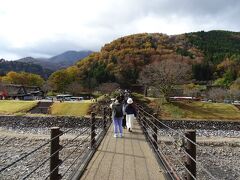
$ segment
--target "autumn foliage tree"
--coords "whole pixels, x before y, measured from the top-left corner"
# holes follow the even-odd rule
[[[103,83],[99,85],[97,89],[98,90],[104,94],[109,94],[113,92],[121,86],[117,83]]]
[[[188,33],[179,35],[169,36],[165,34],[157,33],[144,33],[131,35],[119,38],[103,46],[100,51],[92,54],[78,62],[72,67],[54,73],[49,79],[54,86],[54,90],[59,91],[66,91],[71,83],[78,81],[84,88],[88,88],[89,92],[103,83],[114,82],[126,87],[136,84],[142,70],[146,68],[146,66],[155,62],[160,62],[173,59],[180,62],[186,62],[192,65],[193,79],[200,81],[213,81],[219,78],[224,78],[224,83],[229,85],[240,75],[238,66],[232,66],[234,71],[223,68],[218,69],[217,65],[229,57],[232,62],[234,56],[234,63],[239,64],[240,60],[239,43],[240,45],[240,34],[238,33],[223,31],[215,31],[205,32],[201,32],[193,33]],[[152,82],[147,83],[146,80],[141,80],[146,87]]]
[[[42,86],[44,82],[43,77],[42,79],[40,75],[30,73],[22,72],[19,73],[11,71],[12,72],[7,73],[5,77],[4,75],[2,78],[2,82],[4,83],[11,84],[17,84],[29,86],[37,86],[41,87]]]
[[[75,81],[73,82],[72,83],[68,85],[67,91],[73,95],[77,95],[82,94],[80,93],[85,91],[85,89],[79,82]]]
[[[232,85],[230,87],[229,92],[231,96],[232,99],[240,100],[240,78],[239,78],[237,79],[236,79]]]
[[[49,78],[49,80],[48,78],[49,83],[54,91],[61,92],[65,92],[67,90],[67,86],[71,83],[71,80],[68,74],[65,70],[61,70],[54,72]]]
[[[169,100],[169,96],[175,85],[181,84],[186,82],[186,80],[189,80],[191,76],[191,65],[188,64],[183,62],[177,62],[173,60],[168,60],[164,61],[158,62],[148,65],[145,69],[144,68],[140,75],[140,82],[142,82],[142,84],[145,84],[153,86],[162,94],[167,101]]]

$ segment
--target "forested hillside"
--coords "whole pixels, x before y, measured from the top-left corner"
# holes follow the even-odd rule
[[[186,34],[188,40],[193,46],[198,48],[204,55],[204,63],[194,65],[193,68],[194,78],[198,80],[215,80],[215,85],[220,85],[229,86],[236,78],[240,76],[240,32],[218,31],[212,31],[206,32],[202,31],[198,32]]]
[[[199,32],[170,36],[158,33],[151,33],[135,34],[117,39],[110,43],[103,46],[100,52],[94,53],[80,61],[76,65],[66,69],[55,72],[49,79],[55,85],[55,89],[63,91],[67,85],[74,83],[79,83],[86,88],[93,88],[104,82],[116,82],[122,85],[136,84],[140,73],[145,66],[157,61],[172,60],[186,63],[192,65],[192,79],[199,81],[216,81],[216,83],[221,83],[225,85],[229,85],[233,81],[239,76],[240,52],[239,53],[240,39],[240,33],[221,31],[211,31],[209,32]],[[59,87],[58,83],[61,83],[61,87]]]
[[[199,32],[191,33],[187,34],[187,35],[189,42],[199,48],[204,54],[205,60],[213,63],[214,64],[218,64],[222,62],[226,57],[239,56],[240,54],[240,34],[239,32],[219,31],[212,31],[206,32],[203,31]]]
[[[37,74],[46,79],[47,78],[48,78],[53,71],[49,70],[50,69],[45,69],[43,68],[39,65],[31,63],[20,62],[14,61],[6,61],[2,59],[0,61],[0,76],[4,76],[5,75],[9,72],[11,71],[20,72],[25,72]]]

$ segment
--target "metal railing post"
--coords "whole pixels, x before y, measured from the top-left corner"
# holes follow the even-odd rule
[[[189,139],[194,142],[195,144],[196,142],[196,131],[194,130],[187,130],[185,133],[186,138],[187,136],[186,142],[187,142],[185,146],[186,152],[193,158],[191,158],[187,156],[187,158],[185,164],[185,165],[189,171],[189,172],[186,172],[187,173],[186,178],[188,180],[194,180],[195,177],[196,179],[196,162],[195,164],[196,158],[196,145],[191,142],[188,140]],[[191,172],[191,174],[189,173],[190,172]]]
[[[112,111],[109,107],[109,120],[111,123],[112,117]]]
[[[91,113],[91,138],[90,145],[91,149],[94,149],[95,147],[95,134],[96,136],[95,129],[95,113]]]
[[[58,151],[63,147],[59,145],[59,135],[63,132],[61,132],[59,127],[52,127],[51,130],[51,139],[54,139],[51,141],[50,148],[50,157],[51,155],[50,162],[50,180],[57,180],[61,179],[61,175],[58,172],[59,168],[57,167],[60,165],[61,161],[59,158],[59,153]]]
[[[143,124],[143,128],[146,134],[147,130],[146,126],[147,126],[146,122],[147,120],[145,116],[144,117],[142,113],[142,115],[141,120]]]
[[[158,131],[157,126],[157,120],[155,119],[153,119],[152,123],[155,125],[152,125],[153,129],[153,134],[152,135],[153,141],[153,145],[156,151],[158,150],[157,135]],[[154,117],[157,117],[156,113],[155,115],[154,113]]]
[[[107,108],[105,107],[104,106],[103,113],[103,124],[104,122],[103,127],[104,131],[106,131],[106,123],[107,125],[106,112]]]

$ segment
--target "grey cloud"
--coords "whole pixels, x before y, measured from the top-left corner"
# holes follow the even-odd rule
[[[109,42],[118,37],[136,32],[136,27],[134,27],[134,22],[139,21],[146,17],[154,17],[158,19],[163,19],[167,21],[172,18],[173,22],[189,20],[189,27],[190,31],[202,30],[221,29],[236,31],[239,31],[240,27],[240,23],[239,19],[240,13],[240,1],[236,0],[167,0],[126,0],[120,1],[111,1],[111,4],[106,4],[102,10],[97,12],[99,13],[93,19],[89,19],[84,25],[93,32],[91,36],[87,37],[84,36],[78,40],[74,36],[66,38],[68,35],[58,35],[54,40],[48,39],[43,39],[35,44],[18,49],[10,47],[9,42],[5,41],[1,38],[0,45],[0,59],[2,54],[7,54],[12,53],[17,54],[22,57],[27,56],[52,56],[68,50],[85,50],[87,49],[96,51],[100,49],[104,44]],[[74,21],[81,21],[81,18],[75,17]],[[94,13],[94,11],[90,11],[89,13]],[[141,32],[145,32],[144,28]]]
[[[119,31],[119,29],[128,29],[128,33],[135,29],[130,25],[135,21],[140,20],[145,17],[149,16],[153,16],[159,19],[163,19],[167,21],[172,20],[179,21],[183,21],[187,19],[190,21],[189,26],[195,30],[197,28],[201,28],[198,30],[210,30],[209,28],[218,29],[223,29],[237,31],[240,29],[239,15],[240,13],[240,1],[236,0],[172,0],[133,0],[129,1],[125,0],[125,4],[115,4],[115,6],[107,9],[99,14],[97,19],[90,21],[87,25],[93,28],[97,26],[99,27],[106,28],[113,31]],[[129,26],[131,28],[125,28]],[[204,28],[209,27],[208,29]]]
[[[20,58],[28,56],[36,57],[37,58],[42,57],[44,58],[54,56],[58,54],[62,53],[69,50],[85,50],[84,45],[80,45],[70,41],[58,40],[53,42],[46,40],[44,41],[42,41],[34,45],[20,48],[7,48],[6,47],[8,47],[8,44],[3,45],[3,44],[0,43],[0,47],[3,46],[6,48],[5,49],[1,49],[0,52],[0,57],[1,59],[1,55],[8,54],[12,54],[14,58],[16,55]],[[16,60],[11,58],[6,60]]]
[[[240,15],[240,1],[236,0],[227,0],[229,1],[223,0],[170,0],[172,1],[164,0],[148,0],[149,3],[145,3],[144,8],[147,13],[151,13],[156,15],[160,18],[169,18],[174,15],[181,21],[182,18],[187,18],[192,20],[193,24],[189,24],[189,26],[203,26],[207,24],[212,23],[214,29],[218,29],[221,27],[224,29],[233,30],[237,31],[240,27],[239,17]]]
[[[210,15],[210,16],[227,13],[233,9],[237,8],[239,13],[240,8],[239,10],[240,1],[236,0],[227,0],[229,1],[223,0],[170,0],[172,1],[164,0],[150,0],[145,4],[145,8],[150,12],[154,12],[158,14],[168,15],[169,14],[187,15],[194,16]]]

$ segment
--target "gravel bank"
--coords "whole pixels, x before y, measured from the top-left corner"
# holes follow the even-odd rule
[[[90,125],[90,118],[60,117],[44,117],[12,116],[0,116],[0,169],[35,149],[46,142],[50,139],[50,127],[59,126],[62,131],[72,130],[60,137],[60,145],[66,146],[59,154],[61,160],[68,159],[58,168],[62,175],[67,171],[67,172],[63,179],[67,178],[75,167],[75,166],[81,159],[82,155],[68,171],[68,169],[77,157],[83,152],[89,145],[90,131],[85,131]],[[28,174],[38,166],[46,159],[50,156],[50,144],[47,145],[18,163],[0,173],[0,179],[4,180],[21,179]],[[49,160],[43,165],[27,179],[45,179],[49,173]],[[97,127],[101,124],[101,119],[97,119],[96,122]],[[72,139],[83,132],[86,132],[75,140]]]
[[[49,128],[52,126],[60,126],[63,131],[70,129],[73,129],[68,134],[61,137],[60,145],[68,144],[68,147],[63,149],[60,154],[60,159],[64,159],[77,147],[79,147],[60,168],[60,172],[64,173],[78,155],[83,150],[85,146],[88,146],[88,142],[83,143],[80,147],[79,145],[86,136],[81,136],[75,140],[71,141],[78,134],[83,131],[85,127],[90,125],[90,122],[88,118],[57,117],[21,117],[5,116],[0,118],[0,168],[14,161],[28,152],[29,152],[50,139],[50,132]],[[227,180],[240,179],[240,176],[238,172],[240,172],[240,146],[239,142],[240,136],[240,123],[234,122],[209,122],[169,121],[163,121],[169,126],[179,132],[183,133],[184,129],[197,128],[197,140],[202,148],[197,148],[197,161],[201,164],[198,168],[198,179],[210,179],[208,175],[202,170],[201,166],[208,170],[212,175],[218,179],[225,179]],[[49,156],[49,146],[45,146],[42,150],[26,158],[28,159],[20,162],[0,174],[0,180],[20,179],[29,173],[45,159]],[[174,142],[178,142],[180,138],[178,134],[173,132],[162,129],[159,133],[159,137],[163,138],[169,148],[161,144],[162,149],[168,156],[171,162],[175,164],[182,174],[181,167],[177,162],[176,158],[183,160],[184,156],[177,146],[173,145],[169,139],[169,136],[173,137]],[[49,172],[49,164],[48,162],[28,179],[44,179]],[[66,177],[71,173],[72,169],[70,169],[65,177]],[[170,153],[169,149],[174,149],[174,152]],[[97,123],[101,122],[100,118]]]
[[[158,132],[160,139],[160,146],[163,152],[168,158],[172,165],[174,165],[180,176],[184,176],[185,170],[180,162],[185,162],[186,156],[181,147],[180,147],[183,141],[183,136],[179,135],[179,133],[183,135],[186,129],[196,129],[196,140],[198,145],[196,149],[197,149],[197,179],[206,180],[211,179],[211,175],[215,178],[219,180],[240,180],[240,122],[195,122],[183,121],[179,122],[173,121],[164,121],[164,123],[175,130],[167,130],[167,127],[160,126],[162,129]]]
[[[35,128],[35,132],[39,132],[37,134],[27,131],[14,131],[2,128],[0,130],[1,137],[0,135],[0,168],[1,168],[5,165],[9,164],[14,161],[40,146],[49,140],[50,135],[44,131],[41,134],[41,130]],[[48,144],[23,160],[17,163],[13,166],[0,173],[0,179],[3,180],[21,179],[31,172],[34,168],[38,166],[46,159],[50,156],[50,145]],[[60,139],[60,144],[67,147],[60,151],[60,159],[62,160],[68,157],[66,161],[60,167],[59,173],[60,171],[62,175],[69,168],[72,163],[85,148],[83,147],[88,147],[89,143],[89,138],[90,132],[83,136],[78,137],[77,139],[73,140],[73,138],[77,136],[77,131],[80,132],[80,130],[75,130],[75,132],[64,135]],[[34,173],[27,179],[45,179],[49,173],[49,160]],[[65,179],[68,177],[75,166],[71,167],[63,179]]]

